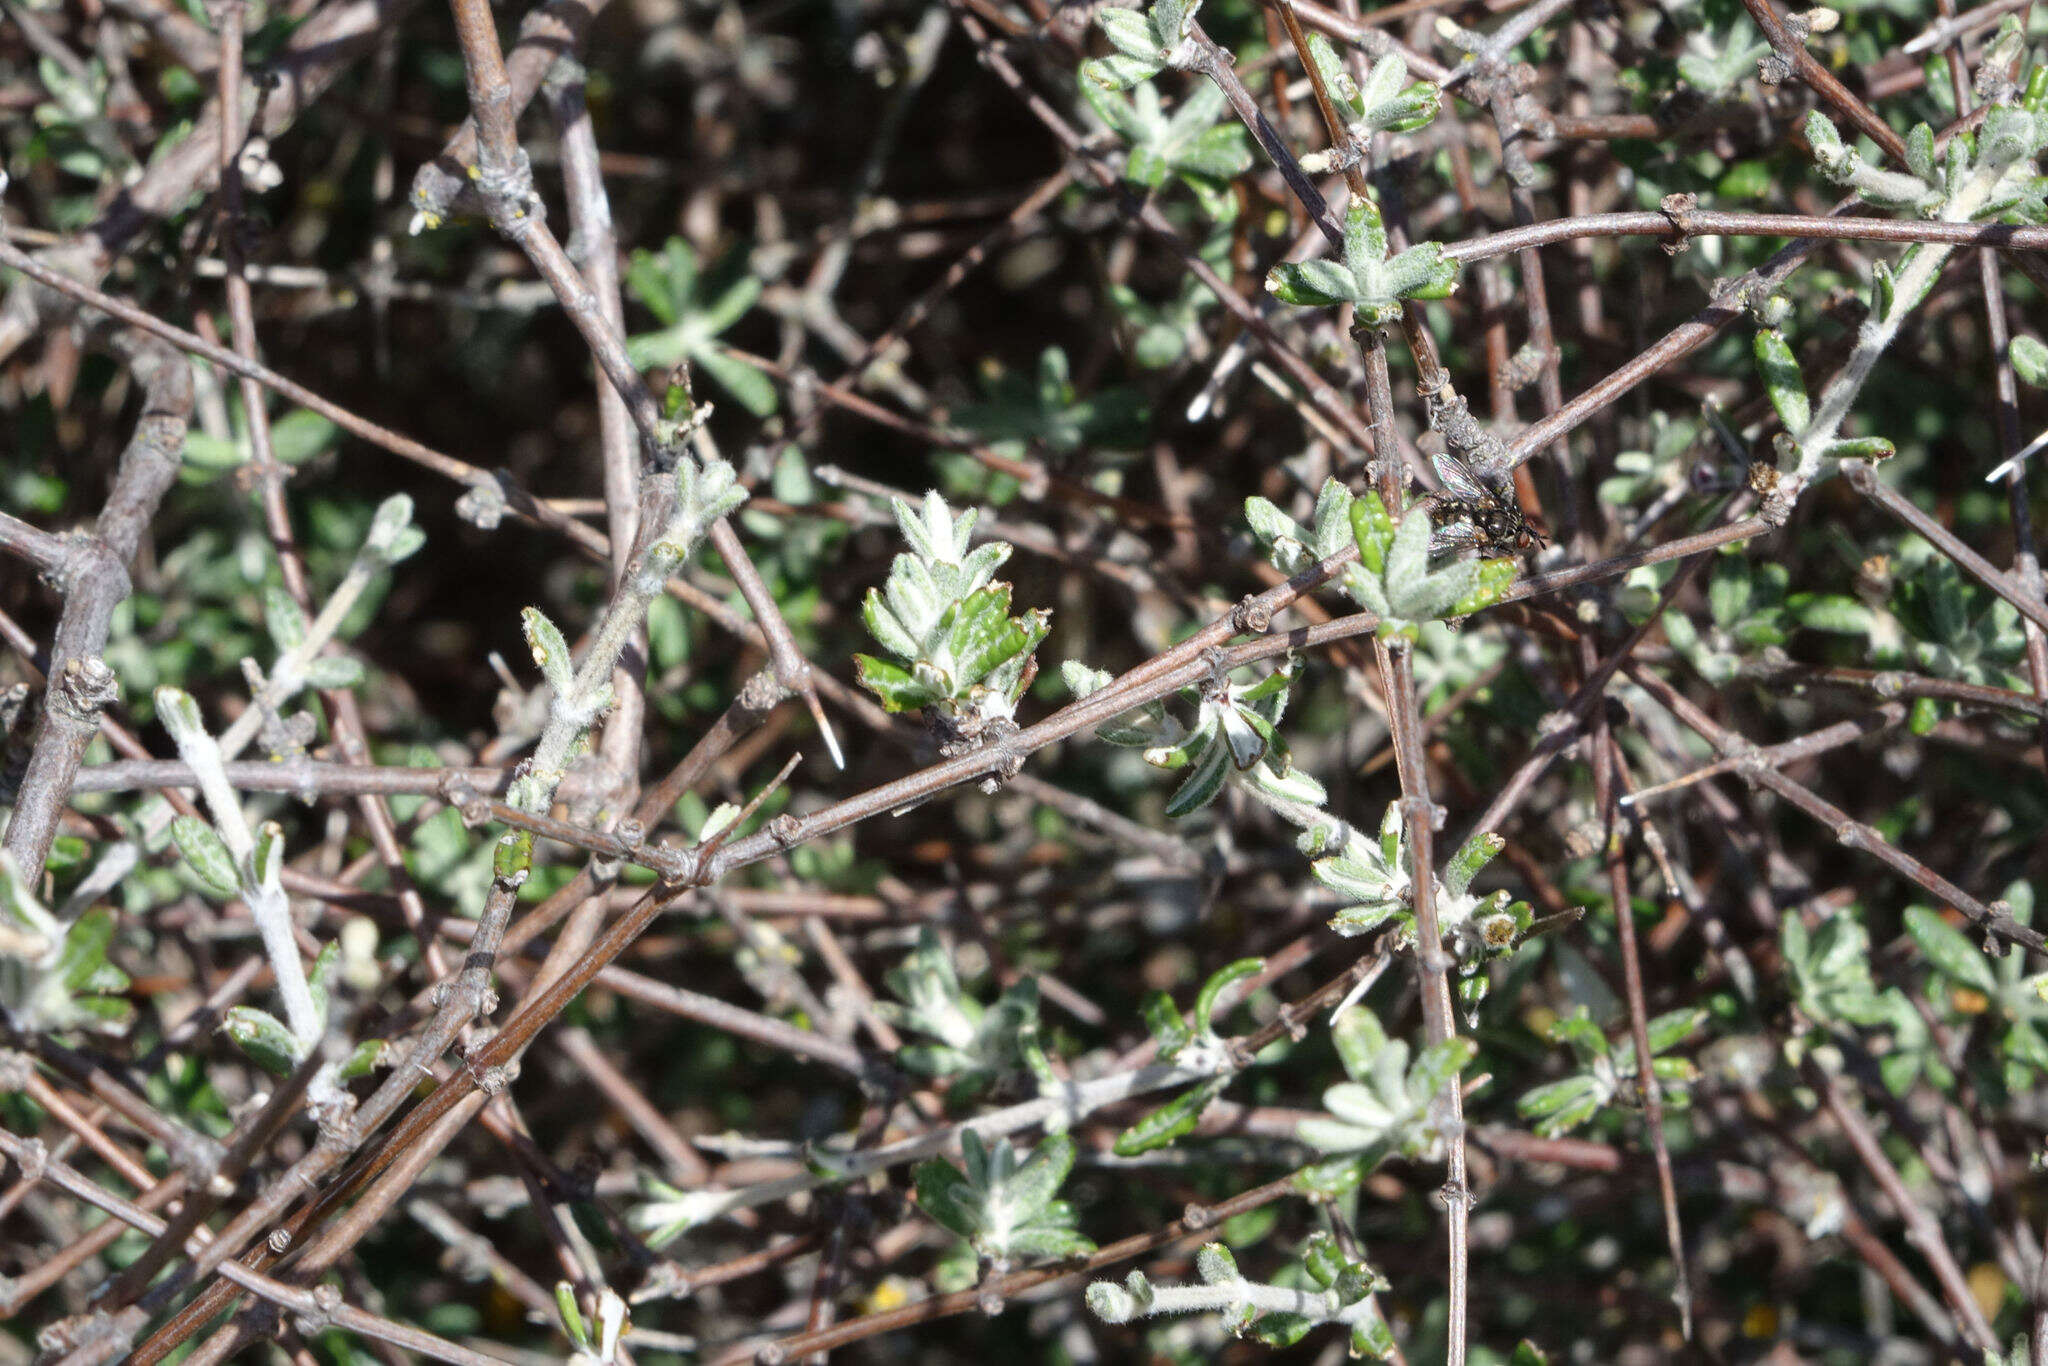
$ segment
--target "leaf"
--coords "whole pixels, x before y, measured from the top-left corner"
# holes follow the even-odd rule
[[[1202,1115],[1213,1101],[1228,1086],[1229,1078],[1219,1077],[1200,1083],[1152,1111],[1121,1133],[1112,1146],[1116,1155],[1129,1158],[1169,1146],[1196,1129]]]
[[[1157,72],[1161,64],[1157,59],[1159,45],[1148,16],[1131,10],[1107,8],[1096,13],[1097,23],[1111,43],[1123,55],[1150,66],[1152,72]]]
[[[426,534],[412,523],[414,504],[409,495],[395,494],[382,501],[373,516],[371,527],[359,552],[364,559],[387,569],[415,554],[425,544]]]
[[[1383,1028],[1379,1021],[1368,1009],[1354,1009],[1345,1013],[1332,1028],[1332,1040],[1347,1075],[1354,1080],[1359,1080],[1370,1074],[1372,1064],[1388,1042]]]
[[[1224,990],[1234,983],[1256,975],[1265,965],[1264,958],[1248,957],[1233,962],[1211,974],[1200,989],[1193,1008],[1194,1030],[1199,1037],[1213,1035],[1212,1015],[1218,1000]]]
[[[1388,548],[1384,575],[1390,599],[1397,601],[1418,589],[1427,575],[1428,548],[1432,530],[1427,512],[1418,507],[1411,507],[1396,526],[1394,536]]]
[[[1477,1053],[1477,1043],[1471,1039],[1460,1037],[1445,1040],[1424,1050],[1410,1075],[1409,1086],[1412,1094],[1435,1095],[1452,1082]]]
[[[1219,793],[1230,770],[1230,750],[1228,744],[1212,741],[1201,750],[1188,776],[1168,801],[1164,814],[1171,818],[1183,817],[1207,805]]]
[[[1883,461],[1897,454],[1897,448],[1893,442],[1883,437],[1859,437],[1835,440],[1828,443],[1824,449],[1825,458],[1842,461],[1849,460]]]
[[[1796,439],[1804,434],[1811,422],[1811,410],[1801,370],[1782,332],[1774,327],[1757,331],[1754,341],[1754,352],[1758,368],[1770,400],[1784,425],[1786,432]]]
[[[1236,126],[1220,126],[1204,130],[1176,148],[1171,158],[1172,169],[1185,176],[1196,176],[1222,182],[1241,174],[1250,168],[1252,160],[1243,129]]]
[[[951,610],[948,651],[956,666],[956,696],[983,680],[994,669],[1029,647],[1031,639],[1024,624],[1007,616],[1012,595],[1008,583],[997,583],[984,588],[959,601]]]
[[[670,237],[659,254],[642,249],[632,253],[625,273],[628,291],[666,327],[677,324],[694,291],[696,278],[695,252],[679,237]]]
[[[575,695],[573,662],[568,644],[559,628],[537,607],[528,607],[522,610],[522,627],[535,663],[540,669],[549,688],[563,701],[572,701]]]
[[[1542,1119],[1579,1106],[1588,1099],[1594,1099],[1597,1105],[1598,1085],[1591,1076],[1575,1075],[1564,1079],[1537,1087],[1525,1093],[1517,1102],[1517,1113],[1526,1118]]]
[[[1808,628],[1842,634],[1868,635],[1873,626],[1873,618],[1868,608],[1853,598],[1835,594],[1796,595],[1788,604],[1801,625]]]
[[[1148,1029],[1157,1043],[1157,1052],[1161,1060],[1169,1060],[1186,1046],[1194,1036],[1169,994],[1162,990],[1155,990],[1141,1001],[1140,1011]]]
[[[1460,849],[1446,868],[1441,878],[1444,888],[1454,896],[1463,895],[1478,872],[1505,848],[1505,838],[1493,832],[1481,831],[1474,834]]]
[[[364,666],[355,657],[344,655],[321,655],[307,662],[302,675],[307,685],[319,691],[335,691],[353,688],[361,684],[365,676]]]
[[[918,1164],[913,1173],[917,1204],[924,1213],[949,1231],[971,1240],[980,1228],[979,1201],[976,1192],[966,1176],[949,1162],[935,1157]]]
[[[1369,491],[1351,501],[1349,518],[1362,566],[1376,577],[1384,573],[1386,554],[1395,532],[1395,524],[1387,512],[1376,491]]]
[[[81,916],[66,935],[55,969],[56,975],[67,991],[75,995],[97,995],[124,991],[131,984],[128,975],[107,960],[116,925],[116,917],[110,908],[98,907]]]
[[[250,872],[253,886],[264,889],[277,888],[281,877],[284,837],[281,825],[274,821],[266,821],[257,830],[253,847],[250,853]]]
[[[2048,388],[2048,347],[2037,338],[2026,334],[2013,336],[2009,344],[2009,357],[2018,378],[2033,387]]]
[[[854,658],[858,684],[876,695],[886,710],[893,712],[917,710],[937,700],[936,695],[928,686],[899,665],[864,654],[856,654]]]
[[[336,439],[339,430],[335,423],[321,415],[306,410],[294,410],[271,422],[272,455],[286,466],[302,464],[328,449]]]
[[[1308,35],[1307,54],[1319,72],[1334,102],[1354,119],[1359,117],[1365,112],[1359,90],[1353,81],[1333,43],[1322,33],[1312,32]]]
[[[1661,1054],[1678,1044],[1705,1022],[1708,1013],[1705,1009],[1693,1008],[1670,1012],[1648,1020],[1646,1028],[1650,1050],[1654,1054]]]
[[[1987,957],[1964,935],[1933,910],[1916,905],[1905,912],[1905,927],[1933,966],[1948,977],[1989,995],[1997,994],[1998,986]]]
[[[1344,266],[1329,260],[1313,260],[1299,263],[1279,263],[1267,275],[1266,289],[1283,302],[1296,306],[1329,307],[1363,297],[1355,278]]]
[[[197,817],[180,815],[172,819],[172,837],[187,865],[199,881],[218,898],[225,899],[240,895],[241,882],[233,860],[225,844],[212,826]]]
[[[722,351],[705,347],[692,352],[692,359],[700,368],[735,398],[756,417],[766,417],[777,411],[778,401],[775,385],[763,371]]]
[[[182,689],[166,686],[155,689],[154,700],[156,714],[182,752],[188,744],[197,742],[212,744],[211,736],[206,732],[196,701]]]
[[[1936,172],[1934,131],[1929,124],[1922,122],[1913,127],[1905,141],[1905,159],[1908,169],[1922,181],[1933,181]]]
[[[1144,137],[1146,130],[1131,101],[1118,93],[1127,83],[1119,83],[1114,74],[1101,70],[1103,62],[1088,62],[1082,67],[1081,93],[1085,102],[1111,131],[1128,143],[1136,143]],[[1103,16],[1121,11],[1105,10]]]
[[[1087,83],[1108,90],[1124,90],[1148,79],[1161,70],[1161,65],[1149,59],[1119,53],[1085,62],[1081,68],[1081,75]],[[1114,10],[1104,10],[1103,15],[1122,12]]]
[[[1065,1133],[1046,1137],[1003,1185],[1004,1200],[1012,1209],[1024,1211],[1026,1220],[1033,1219],[1051,1203],[1073,1168],[1076,1155],[1075,1139]]]
[[[386,1042],[380,1039],[372,1039],[359,1042],[341,1062],[336,1069],[336,1079],[345,1082],[366,1075],[384,1065]]]
[[[1426,242],[1411,247],[1386,263],[1384,278],[1389,307],[1383,311],[1384,316],[1369,320],[1388,323],[1399,316],[1399,308],[1391,306],[1394,299],[1443,299],[1456,290],[1460,268],[1458,263],[1443,256],[1441,244]]]
[[[293,598],[279,586],[267,585],[264,592],[265,626],[279,655],[287,654],[303,645],[306,638],[308,623],[306,615]]]
[[[285,1025],[267,1012],[248,1006],[234,1006],[227,1011],[220,1030],[261,1067],[277,1076],[289,1076],[298,1064],[297,1040]]]
[[[1096,1250],[1096,1244],[1089,1238],[1069,1228],[1036,1225],[1017,1229],[1007,1238],[1007,1251],[1012,1258],[1032,1260],[1061,1260],[1088,1255]]]
[[[1254,534],[1264,546],[1270,547],[1283,540],[1306,546],[1310,539],[1309,534],[1296,522],[1270,501],[1262,497],[1252,496],[1246,499],[1244,504],[1246,519]]]
[[[1347,207],[1343,230],[1343,255],[1345,265],[1361,283],[1367,276],[1369,269],[1383,262],[1388,252],[1388,241],[1379,207],[1370,197],[1360,196],[1353,199]]]

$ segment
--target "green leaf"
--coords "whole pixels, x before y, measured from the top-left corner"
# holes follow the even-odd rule
[[[250,873],[254,886],[262,888],[274,888],[281,877],[284,837],[281,825],[274,821],[265,821],[255,833],[254,845],[250,852]]]
[[[893,712],[917,710],[937,700],[937,694],[899,665],[864,654],[856,654],[854,658],[858,684],[876,695],[886,710]]]
[[[1384,576],[1390,598],[1397,600],[1417,591],[1427,576],[1428,549],[1432,530],[1429,517],[1421,507],[1411,507],[1402,517],[1387,550]]]
[[[1129,1158],[1169,1146],[1196,1129],[1202,1114],[1229,1083],[1229,1077],[1217,1077],[1201,1083],[1152,1111],[1121,1133],[1114,1142],[1113,1149],[1118,1156]]]
[[[1935,968],[1952,979],[1989,995],[1995,995],[1999,987],[1986,956],[1963,934],[1930,908],[1915,906],[1905,912],[1905,928]]]
[[[1229,745],[1213,740],[1202,749],[1186,778],[1168,801],[1164,814],[1171,818],[1180,818],[1204,807],[1219,794],[1231,769]]]
[[[1122,55],[1150,65],[1151,72],[1159,71],[1161,64],[1157,59],[1159,45],[1147,16],[1131,10],[1107,8],[1097,12],[1095,20],[1106,36]]]
[[[694,363],[735,398],[756,417],[766,417],[776,412],[778,401],[775,386],[765,372],[724,352],[706,347],[692,352]]]
[[[308,686],[321,691],[335,691],[353,688],[361,684],[365,676],[364,666],[355,657],[344,655],[322,655],[308,661],[303,672],[304,680]]]
[[[339,429],[330,419],[310,411],[294,410],[271,422],[272,453],[278,461],[287,465],[298,465],[327,450],[338,437]]]
[[[1517,1102],[1517,1112],[1525,1118],[1540,1119],[1578,1108],[1589,1099],[1597,1100],[1599,1087],[1591,1076],[1575,1075],[1564,1079],[1537,1087],[1525,1093]]]
[[[1343,256],[1346,267],[1362,280],[1368,268],[1383,262],[1388,252],[1388,240],[1381,213],[1376,203],[1368,197],[1361,196],[1353,199],[1347,207],[1343,230]]]
[[[2009,357],[2018,378],[2032,387],[2048,388],[2048,347],[2037,338],[2026,334],[2012,336],[2009,346]]]
[[[1805,433],[1811,422],[1811,409],[1800,368],[1782,332],[1774,327],[1757,331],[1754,341],[1754,352],[1758,368],[1771,402],[1789,434],[1796,439]]]
[[[522,627],[535,663],[539,667],[548,686],[558,697],[566,701],[574,698],[574,667],[569,645],[558,627],[537,607],[527,607],[521,611]]]
[[[265,625],[278,654],[284,655],[301,646],[306,638],[308,620],[304,612],[286,591],[277,585],[267,585],[264,592]]]
[[[249,1006],[234,1006],[227,1011],[221,1030],[259,1066],[279,1077],[290,1075],[298,1063],[297,1040],[285,1025],[267,1012]]]
[[[1369,491],[1353,500],[1349,510],[1349,517],[1362,566],[1374,576],[1383,574],[1386,563],[1386,553],[1395,533],[1395,524],[1387,512],[1376,491]]]
[[[385,1040],[373,1039],[359,1042],[342,1061],[336,1069],[336,1079],[345,1082],[366,1075],[384,1065]]]
[[[217,897],[224,899],[239,895],[241,888],[240,877],[228,849],[213,827],[197,817],[180,815],[173,819],[171,833],[175,843],[195,877]]]
[[[1036,1225],[1014,1230],[1007,1239],[1007,1251],[1011,1257],[1030,1260],[1061,1260],[1088,1255],[1096,1250],[1096,1243],[1073,1229]]]
[[[1858,460],[1881,461],[1896,455],[1897,451],[1894,442],[1882,437],[1859,437],[1842,439],[1829,442],[1823,451],[1826,458],[1837,460]]]
[[[991,671],[1029,647],[1031,639],[1023,623],[1008,617],[1011,595],[1010,584],[999,582],[983,588],[959,601],[951,610],[948,649],[957,669],[955,696],[983,680]]]
[[[1836,594],[1794,595],[1788,604],[1801,625],[1807,628],[1842,634],[1868,635],[1875,622],[1868,608],[1853,598]]]
[[[1076,1155],[1075,1139],[1065,1133],[1046,1137],[1003,1185],[1005,1204],[1013,1210],[1021,1211],[1025,1220],[1033,1220],[1049,1206],[1072,1170]]]
[[[1410,1079],[1410,1091],[1433,1096],[1454,1080],[1477,1053],[1477,1044],[1472,1039],[1460,1037],[1445,1040],[1424,1050],[1414,1066]]]
[[[66,935],[55,969],[58,979],[72,995],[97,995],[124,991],[131,984],[128,975],[109,961],[107,956],[116,927],[116,917],[111,909],[100,906],[81,916]],[[120,1008],[125,1011],[127,1003],[120,1003]]]
[[[1705,1009],[1693,1008],[1670,1012],[1651,1019],[1646,1028],[1650,1049],[1653,1054],[1660,1054],[1675,1046],[1703,1024],[1709,1014]]]
[[[941,1158],[931,1158],[919,1164],[912,1173],[918,1206],[933,1220],[956,1235],[972,1240],[979,1228],[978,1200],[973,1186],[958,1168]]]
[[[1442,880],[1445,890],[1456,896],[1464,894],[1479,871],[1505,848],[1505,838],[1487,830],[1473,835],[1460,849],[1443,873]]]
[[[1211,1017],[1217,1002],[1223,991],[1232,984],[1255,975],[1264,968],[1264,958],[1248,957],[1233,962],[1211,974],[1200,989],[1193,1010],[1194,1031],[1200,1036],[1210,1036],[1213,1032]]]
[[[323,1022],[328,1018],[331,982],[340,962],[340,944],[336,941],[330,941],[321,948],[307,976],[307,986],[317,1014]]]
[[[1169,1061],[1193,1039],[1194,1035],[1168,993],[1162,990],[1156,990],[1146,996],[1141,1003],[1141,1015],[1157,1044],[1158,1057],[1164,1061]]]
[[[1332,1040],[1346,1074],[1354,1080],[1361,1080],[1370,1074],[1373,1063],[1388,1041],[1380,1021],[1367,1009],[1354,1009],[1345,1013],[1332,1028]]]
[[[1299,263],[1284,262],[1273,267],[1267,276],[1266,289],[1286,304],[1314,307],[1331,307],[1347,301],[1356,301],[1363,297],[1356,280],[1348,269],[1336,262],[1325,260],[1313,260]]]

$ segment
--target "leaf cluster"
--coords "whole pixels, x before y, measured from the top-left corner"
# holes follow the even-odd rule
[[[955,518],[941,495],[929,491],[921,509],[892,499],[895,516],[910,550],[895,557],[885,585],[866,594],[862,616],[872,636],[895,660],[856,654],[857,679],[892,712],[934,707],[944,718],[981,723],[1014,721],[1016,706],[1037,672],[1034,651],[1050,628],[1050,612],[1039,608],[1011,617],[1011,585],[992,577],[1013,551],[1008,542],[994,541],[969,549],[978,511],[972,508]]]

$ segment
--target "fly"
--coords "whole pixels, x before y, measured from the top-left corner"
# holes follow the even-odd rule
[[[1453,455],[1439,452],[1432,460],[1443,487],[1427,500],[1434,524],[1430,546],[1432,554],[1472,549],[1485,558],[1511,556],[1545,546],[1545,535],[1522,514],[1508,479],[1498,474],[1477,472]]]

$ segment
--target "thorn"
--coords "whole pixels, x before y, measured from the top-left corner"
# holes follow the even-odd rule
[[[1986,482],[1994,483],[2009,473],[2016,471],[2018,466],[2038,451],[2048,447],[2048,430],[2044,430],[2040,435],[2008,459],[1992,469],[1985,477]]]
[[[834,730],[826,715],[815,687],[805,689],[804,695],[807,706],[827,746],[836,769],[843,771],[845,767],[843,755]]]

